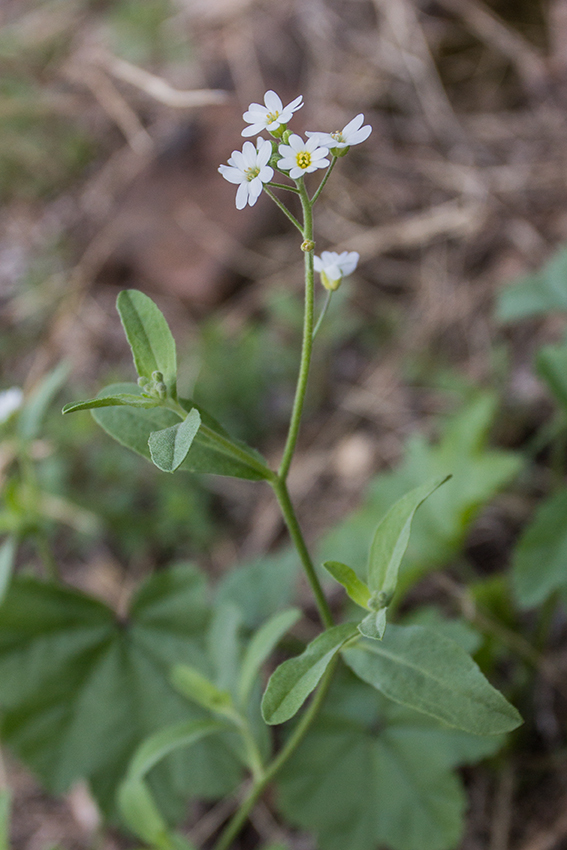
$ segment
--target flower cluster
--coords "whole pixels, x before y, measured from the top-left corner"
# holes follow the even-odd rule
[[[360,113],[341,130],[331,133],[307,132],[307,141],[287,130],[287,125],[295,112],[303,107],[303,96],[299,96],[286,106],[275,92],[270,90],[264,94],[264,104],[252,103],[243,115],[244,121],[250,125],[242,130],[242,136],[253,136],[266,131],[280,144],[258,137],[256,147],[250,142],[245,142],[242,151],[233,151],[227,165],[221,165],[218,170],[228,181],[238,185],[236,205],[239,210],[248,205],[253,206],[264,188],[272,179],[275,168],[295,181],[318,169],[330,167],[329,155],[336,157],[345,155],[351,146],[367,139],[372,129],[369,125],[363,126],[364,116]]]

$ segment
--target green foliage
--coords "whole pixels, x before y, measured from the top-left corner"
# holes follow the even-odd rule
[[[356,675],[394,701],[440,720],[455,728],[477,735],[500,735],[517,727],[523,721],[515,708],[496,690],[490,685],[475,663],[461,646],[438,632],[417,626],[390,626],[381,642],[364,639],[354,647],[343,650],[343,658]]]
[[[563,312],[567,310],[567,248],[561,247],[541,269],[522,278],[518,281],[502,290],[498,299],[496,315],[501,322],[512,322],[532,316],[539,315],[554,311],[559,311]]]
[[[125,333],[132,351],[135,367],[139,376],[151,381],[156,372],[162,375],[160,379],[166,386],[168,394],[175,399],[177,394],[176,384],[177,378],[177,363],[175,342],[166,320],[160,310],[150,298],[138,290],[123,290],[117,298],[117,307]]]
[[[205,472],[254,480],[261,480],[264,476],[255,466],[251,466],[244,460],[237,459],[231,455],[225,443],[233,445],[261,463],[260,456],[250,448],[230,439],[222,427],[201,408],[194,404],[192,400],[180,399],[180,403],[187,412],[196,407],[204,424],[221,438],[221,443],[209,438],[200,429],[186,458],[180,465],[180,469],[195,472]],[[174,412],[160,408],[150,410],[128,407],[110,407],[96,410],[93,415],[98,424],[111,436],[120,443],[151,461],[148,441],[152,433],[178,424],[179,418]],[[139,395],[142,391],[134,384],[114,384],[101,391],[105,395],[127,392]]]
[[[155,466],[165,472],[174,472],[186,458],[201,424],[201,418],[197,409],[193,408],[182,422],[151,434],[148,441],[151,458]]]
[[[232,569],[218,584],[216,596],[218,602],[231,601],[237,605],[242,613],[244,625],[250,628],[255,628],[266,618],[274,615],[292,601],[299,567],[298,555],[291,549],[273,555],[267,555],[252,562]]]
[[[522,608],[534,607],[546,601],[552,593],[567,586],[567,490],[563,489],[543,502],[539,507],[533,520],[523,532],[514,550],[512,565],[512,581],[515,595]]]
[[[498,738],[481,738],[441,726],[432,719],[389,701],[351,675],[344,674],[334,682],[322,712],[313,724],[301,746],[283,769],[278,779],[278,806],[282,814],[291,824],[315,833],[320,850],[373,850],[380,845],[396,850],[453,850],[461,837],[466,803],[464,790],[454,768],[460,765],[473,763],[495,752],[502,743]]]
[[[10,582],[15,563],[17,545],[15,536],[9,536],[0,546],[0,605],[4,599],[8,586]]]
[[[299,656],[289,659],[281,664],[271,676],[262,700],[262,715],[265,722],[271,725],[280,724],[294,716],[317,685],[331,661],[344,644],[357,633],[356,624],[348,623],[330,628],[313,640]]]
[[[424,481],[451,475],[451,480],[430,496],[417,513],[412,524],[412,533],[406,555],[400,569],[399,583],[401,591],[428,571],[445,565],[458,553],[471,526],[481,508],[518,474],[522,463],[519,456],[508,451],[487,448],[488,431],[495,415],[495,401],[491,395],[480,394],[449,420],[438,443],[433,445],[420,435],[413,436],[408,442],[403,462],[392,472],[379,475],[371,485],[362,506],[324,538],[320,551],[322,560],[331,559],[349,563],[360,577],[364,577],[364,566],[367,560],[368,542],[374,530],[377,516],[384,515],[398,499]]]
[[[278,613],[269,618],[253,636],[243,657],[239,677],[237,698],[238,704],[242,707],[247,706],[255,681],[262,666],[276,647],[283,636],[297,621],[302,614],[298,609],[292,608]]]
[[[199,717],[169,685],[170,668],[176,663],[205,664],[202,637],[208,618],[204,580],[192,567],[180,566],[156,574],[142,584],[131,603],[127,621],[121,622],[107,606],[74,590],[43,583],[30,578],[16,578],[7,595],[0,620],[0,699],[4,707],[2,737],[40,776],[51,791],[62,792],[79,777],[89,779],[93,792],[105,809],[112,809],[115,791],[135,748],[147,735],[171,723]],[[187,796],[194,794],[210,798],[232,791],[241,773],[237,763],[221,741],[198,743],[188,759],[176,754],[156,769],[158,804],[168,815],[179,814]]]

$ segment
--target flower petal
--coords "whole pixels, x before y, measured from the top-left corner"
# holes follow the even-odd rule
[[[294,134],[289,137],[288,144],[292,149],[296,153],[305,149],[306,144],[302,138],[298,134]]]
[[[273,168],[269,166],[264,166],[260,171],[258,176],[262,183],[267,183],[272,179],[274,172]]]
[[[246,180],[245,175],[239,170],[231,166],[221,165],[218,170],[225,179],[229,182],[235,184],[239,184]]]
[[[241,210],[246,206],[248,199],[248,188],[249,184],[245,180],[238,188],[236,195],[236,205],[237,209]]]
[[[364,120],[364,115],[361,113],[354,118],[349,122],[345,126],[342,131],[341,135],[347,136],[351,132],[356,132],[361,126]]]
[[[280,98],[273,90],[270,90],[265,93],[264,97],[264,101],[268,110],[273,113],[274,112],[281,112],[283,109],[283,104]]]
[[[366,125],[348,137],[348,144],[351,145],[358,144],[364,141],[368,138],[372,131],[372,127],[370,125]]]
[[[287,105],[286,110],[291,109],[292,113],[303,107],[303,96],[301,95],[296,98],[289,104]]]
[[[241,132],[241,136],[248,137],[257,135],[263,131],[266,127],[265,122],[261,123],[257,123],[249,127],[244,128]]]
[[[272,154],[272,145],[270,141],[262,139],[258,139],[257,142],[258,147],[257,152],[256,164],[260,169],[264,167],[268,162]]]

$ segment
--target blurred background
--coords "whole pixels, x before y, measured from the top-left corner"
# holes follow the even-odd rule
[[[374,128],[369,140],[340,161],[316,210],[317,250],[357,250],[362,257],[357,271],[335,296],[317,343],[307,413],[289,485],[312,541],[356,507],[377,471],[397,468],[409,435],[419,432],[435,438],[444,419],[482,388],[498,392],[501,412],[492,437],[503,449],[523,448],[551,414],[551,400],[531,369],[535,349],[559,337],[565,321],[556,315],[504,327],[493,318],[495,293],[509,282],[538,267],[567,239],[567,1],[563,0],[36,0],[1,0],[0,10],[0,390],[16,385],[31,393],[60,362],[68,363],[57,398],[62,402],[95,395],[104,384],[135,377],[114,303],[121,288],[140,288],[164,311],[178,343],[182,392],[205,405],[233,434],[259,447],[272,464],[280,458],[295,382],[302,321],[302,261],[295,232],[266,196],[240,213],[234,207],[234,190],[216,170],[241,143],[242,112],[272,87],[286,103],[301,93],[306,103],[290,124],[295,131],[339,129],[360,111]],[[172,560],[194,558],[217,579],[237,563],[278,547],[285,539],[277,506],[252,484],[229,479],[164,476],[108,439],[85,413],[62,419],[55,403],[33,448],[44,487],[57,498],[62,519],[49,538],[63,578],[119,607],[142,575]],[[29,774],[13,766],[15,847],[37,850],[63,842],[65,847],[89,847],[94,813],[82,787],[57,802],[44,795]],[[470,532],[467,548],[479,572],[488,575],[506,565],[512,541],[531,509],[538,482],[527,492],[511,493],[484,512]],[[491,786],[483,777],[471,785],[473,828],[467,846],[507,850],[486,815]],[[544,805],[536,799],[521,844],[523,850],[548,850],[566,840],[567,822],[546,842]],[[12,458],[7,450],[0,458],[0,478]],[[23,561],[39,557],[31,547]]]

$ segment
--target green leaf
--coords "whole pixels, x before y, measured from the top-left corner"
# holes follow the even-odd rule
[[[118,793],[118,802],[123,819],[126,824],[136,836],[151,845],[167,847],[168,829],[167,824],[161,815],[147,786],[141,779],[130,779],[121,784]]]
[[[322,710],[299,747],[277,777],[277,806],[286,821],[297,828],[314,833],[314,844],[321,850],[374,850],[379,846],[393,850],[454,850],[460,843],[468,800],[455,768],[460,765],[474,763],[501,747],[501,739],[477,737],[441,726],[435,721],[390,701],[343,669],[338,669]]]
[[[384,607],[389,603],[385,600],[391,599],[397,585],[399,567],[408,545],[413,517],[418,507],[451,476],[446,476],[428,482],[406,494],[393,505],[378,525],[371,545],[367,573],[368,585],[371,592],[375,594],[383,594],[385,598]]]
[[[0,791],[0,850],[10,850],[11,845],[10,838],[10,823],[12,796],[10,789],[3,787]]]
[[[168,837],[167,826],[158,809],[147,785],[143,780],[146,774],[165,757],[176,750],[193,745],[207,736],[225,730],[226,726],[217,722],[196,720],[174,724],[158,731],[143,742],[137,750],[130,764],[126,778],[118,790],[118,801],[124,821],[138,837],[150,843],[160,845],[164,837]]]
[[[286,548],[281,552],[271,555],[265,555],[261,558],[250,563],[239,566],[231,570],[218,585],[216,597],[218,602],[230,601],[238,605],[243,615],[244,624],[250,629],[255,629],[268,617],[276,613],[293,600],[299,564],[297,553],[292,548]]]
[[[563,247],[555,253],[543,268],[522,278],[518,281],[502,290],[498,299],[496,315],[501,322],[512,322],[528,317],[558,311],[567,311],[567,248]]]
[[[557,345],[550,345],[544,346],[538,351],[536,359],[537,370],[546,381],[553,394],[564,410],[567,410],[567,343]]]
[[[252,637],[243,658],[239,678],[237,696],[238,702],[241,707],[245,707],[248,702],[254,684],[262,665],[272,653],[282,637],[297,621],[301,615],[301,610],[293,608],[278,613],[269,618]]]
[[[122,406],[147,409],[158,407],[162,404],[159,399],[150,398],[140,395],[132,393],[117,393],[113,395],[103,395],[90,399],[78,402],[73,402],[64,406],[62,410],[62,414],[83,410],[111,407]]]
[[[188,699],[207,710],[225,715],[233,713],[233,704],[231,695],[229,691],[219,689],[217,686],[195,668],[185,664],[174,666],[171,677],[172,683],[176,690]]]
[[[515,548],[512,561],[512,584],[517,600],[523,608],[534,607],[544,602],[554,591],[567,586],[567,490],[563,489],[540,505],[533,520],[524,531]]]
[[[194,568],[183,565],[158,572],[143,583],[132,600],[127,618],[120,621],[112,610],[100,602],[74,590],[18,576],[11,582],[0,618],[0,702],[3,708],[0,736],[39,775],[50,792],[61,793],[79,778],[87,780],[103,809],[112,810],[117,787],[137,746],[149,735],[169,724],[204,717],[201,711],[188,705],[169,683],[170,671],[175,663],[184,663],[206,669],[203,640],[209,616],[204,579]],[[188,755],[177,751],[155,769],[155,793],[158,806],[168,819],[183,815],[188,795],[212,798],[232,792],[242,773],[238,762],[228,749],[224,735],[197,743]]]
[[[261,710],[263,718],[267,724],[272,725],[283,723],[293,717],[317,685],[330,662],[346,641],[356,634],[356,625],[348,623],[328,629],[312,641],[301,655],[283,662],[271,676],[262,700]]]
[[[358,605],[364,608],[368,608],[368,604],[371,594],[366,584],[361,581],[353,570],[346,565],[336,561],[326,561],[323,566],[337,582],[341,584],[345,589],[349,597]]]
[[[135,366],[139,376],[151,379],[153,371],[162,372],[169,395],[176,399],[176,383],[177,367],[175,342],[168,325],[162,313],[150,298],[138,290],[125,290],[120,293],[117,299],[117,307],[133,356]]]
[[[186,458],[201,424],[201,418],[197,409],[193,408],[184,420],[165,429],[151,433],[148,441],[152,462],[161,470],[165,472],[174,472]]]
[[[385,630],[387,622],[387,608],[385,607],[377,611],[369,614],[358,624],[358,631],[364,636],[376,640],[382,640]]]
[[[93,411],[93,417],[102,428],[118,442],[151,461],[151,457],[148,443],[151,433],[176,425],[179,421],[178,415],[163,408],[148,410],[130,407],[110,407]],[[262,480],[266,477],[257,467],[248,463],[245,458],[236,458],[225,449],[220,448],[199,429],[186,457],[178,468],[193,472],[218,474],[253,480]],[[198,409],[203,424],[216,433],[222,438],[248,454],[252,460],[265,464],[260,455],[249,447],[228,437],[221,425],[191,400],[179,399],[180,404],[189,412],[193,408]],[[125,392],[137,395],[141,394],[141,389],[132,383],[110,385],[102,391],[101,396],[114,395]]]
[[[378,476],[371,485],[362,507],[340,524],[324,539],[320,556],[322,561],[329,557],[349,563],[359,577],[364,581],[368,552],[368,542],[376,526],[376,517],[384,515],[403,495],[424,481],[452,474],[452,479],[431,495],[415,515],[407,551],[400,568],[398,590],[404,590],[425,573],[448,563],[460,550],[480,509],[516,476],[522,464],[520,457],[512,452],[487,449],[487,438],[495,412],[495,400],[489,393],[477,396],[456,415],[450,418],[438,443],[433,445],[421,436],[412,437],[408,442],[403,462],[397,470]]]
[[[21,437],[25,440],[35,439],[39,434],[41,426],[47,410],[52,400],[63,385],[68,376],[70,369],[69,364],[64,362],[60,364],[46,375],[31,395],[25,402],[23,407],[19,414],[17,427]]]
[[[15,536],[9,536],[0,547],[0,605],[3,601],[11,579],[14,567],[17,548],[17,542]]]
[[[206,640],[208,656],[214,673],[214,681],[218,688],[228,690],[231,694],[235,694],[240,656],[240,632],[242,625],[242,613],[239,607],[232,602],[227,601],[214,606]]]
[[[522,720],[518,712],[486,679],[472,658],[455,642],[432,630],[419,626],[390,626],[382,642],[366,641],[343,651],[343,658],[356,675],[394,701],[436,718],[456,728],[476,735],[498,735],[510,731],[520,725]]]
[[[190,720],[170,725],[158,731],[142,742],[134,754],[129,766],[127,776],[128,780],[142,780],[151,769],[170,753],[177,749],[190,746],[205,737],[225,730],[227,726],[221,722],[209,720]]]

